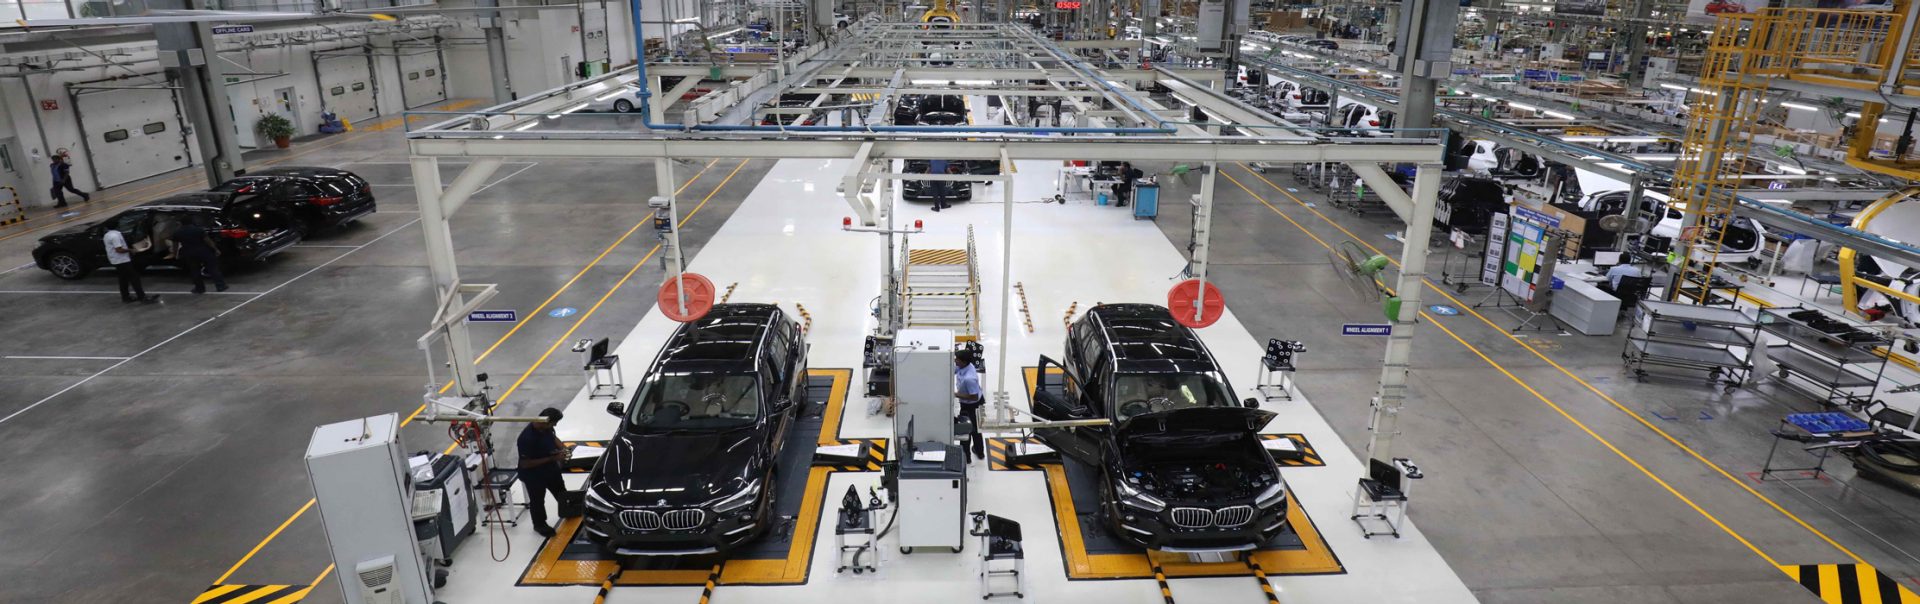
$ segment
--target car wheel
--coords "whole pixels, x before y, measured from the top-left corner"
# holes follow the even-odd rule
[[[624,113],[631,113],[634,109],[633,103],[625,99],[619,99],[614,104],[614,108],[617,112]]]
[[[75,256],[65,252],[59,252],[51,255],[48,259],[48,270],[57,277],[67,280],[77,280],[86,276],[90,270]]]

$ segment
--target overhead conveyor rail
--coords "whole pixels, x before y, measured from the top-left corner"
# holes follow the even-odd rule
[[[1436,110],[1435,116],[1463,126],[1470,135],[1488,138],[1549,157],[1559,162],[1599,171],[1611,168],[1601,164],[1612,164],[1625,171],[1661,179],[1672,179],[1672,169],[1636,160],[1627,156],[1571,144],[1547,136],[1480,117],[1449,110]],[[1920,264],[1920,248],[1908,243],[1893,240],[1857,229],[1833,224],[1820,218],[1776,207],[1749,197],[1737,197],[1736,213],[1818,239],[1852,247],[1863,251],[1913,264]],[[1302,80],[1303,85],[1334,91],[1343,91],[1393,105],[1400,103],[1398,95],[1261,58],[1246,58],[1247,62]]]

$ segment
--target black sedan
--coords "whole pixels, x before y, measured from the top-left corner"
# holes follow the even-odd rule
[[[32,254],[36,265],[63,279],[79,280],[94,270],[110,266],[102,238],[109,229],[119,229],[133,253],[135,262],[145,266],[170,266],[174,262],[167,259],[168,240],[177,229],[190,224],[200,227],[212,236],[224,262],[257,262],[286,249],[302,239],[301,233],[292,227],[294,220],[276,205],[259,196],[216,193],[195,193],[171,197],[139,205],[111,218],[88,225],[70,227],[41,238]]]
[[[345,225],[376,211],[376,202],[370,185],[364,178],[345,170],[321,167],[275,167],[250,172],[221,184],[213,191],[229,193],[259,195],[297,219],[297,228],[308,234]]]
[[[901,187],[903,199],[911,201],[934,201],[942,192],[943,187],[946,200],[950,202],[971,200],[973,193],[972,183],[963,181],[940,181],[902,180]],[[911,174],[924,174],[933,172],[931,160],[906,160],[903,172]],[[970,162],[954,161],[947,161],[944,173],[951,174],[979,174]],[[997,162],[987,162],[995,165],[997,174]]]

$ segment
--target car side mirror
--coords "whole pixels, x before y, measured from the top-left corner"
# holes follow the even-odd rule
[[[1259,401],[1254,398],[1247,398],[1243,400],[1243,406],[1251,409],[1259,407]]]
[[[625,413],[625,404],[618,401],[608,403],[606,410],[609,414],[618,417],[623,417]]]
[[[774,406],[775,412],[785,412],[789,410],[794,406],[794,402],[790,399],[786,398],[781,398],[775,402]]]

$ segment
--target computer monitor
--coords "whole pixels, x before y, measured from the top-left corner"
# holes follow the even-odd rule
[[[1609,267],[1621,264],[1623,253],[1615,251],[1598,251],[1594,253],[1593,264],[1597,267]]]

